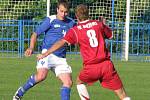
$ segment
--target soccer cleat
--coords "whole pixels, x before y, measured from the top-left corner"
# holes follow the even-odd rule
[[[18,91],[22,88],[20,87],[16,92],[14,96],[13,95],[13,100],[21,100],[21,98],[18,94]]]
[[[17,94],[13,96],[13,100],[21,100],[21,96],[20,98]]]

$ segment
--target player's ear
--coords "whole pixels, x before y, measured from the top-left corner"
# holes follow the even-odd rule
[[[59,9],[58,6],[56,10],[57,10],[57,14]]]
[[[75,17],[77,20],[77,16],[75,12]]]
[[[75,13],[75,17],[79,23],[79,21],[80,21],[77,15]]]

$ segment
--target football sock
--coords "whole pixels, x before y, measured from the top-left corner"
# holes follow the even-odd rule
[[[18,96],[22,97],[27,90],[28,90],[36,84],[35,78],[33,74],[28,80],[23,86],[24,87],[20,87],[20,89],[18,91]]]
[[[70,95],[71,89],[67,87],[62,87],[61,90],[61,100],[70,100]]]
[[[88,92],[86,86],[83,84],[79,84],[78,86],[77,84],[77,89],[80,97],[81,99],[82,100],[90,100]]]
[[[122,100],[131,100],[130,97],[127,97]]]

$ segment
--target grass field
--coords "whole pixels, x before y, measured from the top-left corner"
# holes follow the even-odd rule
[[[30,75],[36,71],[35,67],[36,63],[35,60],[36,60],[35,56],[32,56],[34,57],[18,59],[20,58],[0,58],[0,100],[12,100],[12,97],[18,87],[24,83],[28,78]],[[114,61],[115,66],[123,82],[127,92],[130,97],[131,95],[132,100],[150,100],[150,63],[146,62],[126,62]],[[54,74],[50,72],[46,80],[41,83],[37,85],[26,93],[24,96],[23,100],[60,100],[59,91],[60,91],[60,87],[61,85],[57,79],[56,79]],[[91,100],[119,100],[112,91],[105,89],[100,86],[98,82],[92,86],[88,87],[89,93],[91,97]],[[72,66],[73,74],[72,73],[74,83],[75,83],[75,79],[82,65],[81,59],[77,58],[75,59],[68,59],[69,64]],[[71,100],[80,100],[77,92],[75,84],[74,84],[72,88],[71,95]]]

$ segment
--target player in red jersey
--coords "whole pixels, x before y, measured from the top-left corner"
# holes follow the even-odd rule
[[[113,91],[116,93],[120,100],[130,100],[130,97],[128,97],[125,91],[122,83],[117,73],[111,60],[110,59],[110,55],[105,45],[105,38],[110,39],[113,37],[112,30],[106,25],[105,25],[103,21],[91,20],[89,20],[89,15],[87,7],[84,5],[82,4],[77,6],[76,11],[75,13],[78,21],[78,25],[72,28],[66,33],[65,37],[52,46],[46,53],[42,54],[41,54],[37,56],[38,60],[50,54],[61,47],[62,46],[66,43],[71,44],[79,44],[80,48],[80,50],[83,60],[83,68],[80,72],[79,76],[77,78],[77,89],[81,100],[90,100],[88,92],[86,88],[85,84],[91,84],[97,81],[99,81],[101,83],[102,87],[107,88]]]

